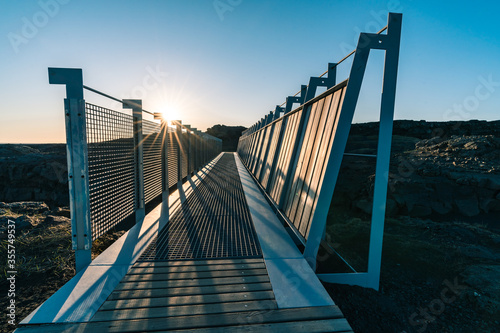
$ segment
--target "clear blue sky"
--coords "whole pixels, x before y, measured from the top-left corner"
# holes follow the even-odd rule
[[[42,0],[38,1],[3,1],[0,16],[0,74],[1,107],[0,124],[0,142],[64,142],[63,87],[48,84],[47,67],[70,67],[83,68],[84,84],[120,98],[144,98],[144,108],[153,111],[166,110],[187,123],[203,130],[215,124],[250,126],[308,82],[310,76],[316,76],[326,70],[327,63],[337,61],[354,47],[360,31],[372,32],[384,27],[389,10],[404,13],[395,119],[437,120],[500,119],[500,5],[494,1],[475,3],[460,1],[333,1],[167,0],[147,1]],[[378,118],[376,103],[380,96],[383,56],[379,50],[371,56],[360,104],[356,112],[356,122],[372,121]],[[84,97],[89,102],[113,108],[119,106],[87,92]],[[339,79],[344,79],[351,63],[347,62],[340,70]]]

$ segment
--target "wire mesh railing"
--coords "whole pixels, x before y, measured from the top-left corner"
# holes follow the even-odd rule
[[[86,102],[85,107],[87,138],[89,185],[90,212],[92,241],[96,239],[123,220],[134,213],[137,207],[136,197],[135,156],[135,150],[133,138],[133,117],[129,115],[97,106]]]
[[[161,134],[161,125],[155,122],[143,120],[143,158],[144,180],[144,190],[145,204],[147,204],[157,197],[162,194],[162,146],[163,144]]]
[[[86,267],[91,261],[91,250],[93,242],[111,229],[127,219],[135,217],[136,222],[144,218],[146,205],[160,198],[168,209],[168,196],[169,192],[199,170],[222,151],[222,141],[187,125],[183,125],[181,121],[168,122],[155,113],[155,121],[143,119],[143,113],[153,114],[143,109],[141,100],[120,100],[97,90],[83,85],[82,69],[49,68],[49,83],[54,84],[65,84],[67,93],[65,104],[68,169],[73,248],[75,252],[77,271]],[[122,103],[124,108],[132,108],[132,115],[88,103],[83,98],[84,89]]]

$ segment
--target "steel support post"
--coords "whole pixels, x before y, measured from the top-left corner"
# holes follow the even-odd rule
[[[399,55],[402,19],[402,14],[390,14],[388,23],[387,38],[383,39],[381,43],[377,42],[375,46],[383,46],[386,50],[383,83],[383,89],[381,99],[381,109],[379,135],[377,152],[376,171],[370,235],[368,266],[368,287],[378,290],[379,286],[383,238],[388,183],[393,124]]]
[[[401,14],[389,13],[387,35],[364,33],[360,34],[341,111],[337,122],[334,126],[334,138],[322,184],[329,184],[322,187],[317,200],[317,205],[311,222],[311,226],[307,239],[304,255],[314,270],[316,263],[316,258],[319,247],[326,225],[326,219],[340,168],[341,163],[358,98],[369,54],[370,49],[377,49],[386,50],[383,88],[381,104],[381,111],[374,195],[370,236],[368,274],[357,274],[355,283],[349,278],[350,274],[322,274],[321,279],[328,282],[339,283],[356,284],[378,290],[379,283],[387,189],[391,139],[398,65],[402,18]]]
[[[193,156],[192,155],[192,147],[191,136],[192,138],[191,130],[191,126],[189,125],[184,125],[184,126],[186,130],[186,138],[187,162],[186,160],[187,166],[187,176],[189,177],[192,173],[192,168],[191,170]]]
[[[133,130],[135,151],[136,177],[136,192],[137,208],[135,213],[136,217],[136,222],[142,221],[145,216],[144,168],[143,143],[144,140],[143,133],[142,100],[128,99],[123,99],[123,109],[132,109],[133,115]]]
[[[72,234],[72,246],[75,251],[76,272],[83,270],[91,263],[91,250],[92,244],[89,181],[88,154],[86,127],[85,102],[83,98],[83,77],[81,69],[55,68],[48,68],[49,84],[66,84],[65,116],[67,151],[68,177],[70,203]]]
[[[177,126],[176,127],[175,135],[178,145],[178,157],[177,155],[178,172],[177,176],[178,186],[182,186],[182,155],[184,147],[183,148],[182,131],[182,120],[178,120],[173,123]]]
[[[197,128],[192,128],[193,133],[193,144],[194,148],[193,150],[194,170],[194,174],[196,174],[199,170],[199,158],[198,154],[199,150],[198,144],[199,146],[199,136]]]
[[[161,119],[161,130],[162,148],[161,152],[162,166],[162,206],[160,220],[160,229],[164,227],[169,219],[169,182],[168,159],[168,142],[167,138],[168,134],[168,123],[165,119]]]

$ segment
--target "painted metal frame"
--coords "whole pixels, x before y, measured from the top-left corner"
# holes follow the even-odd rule
[[[373,204],[369,248],[368,269],[367,273],[317,274],[321,279],[327,282],[353,284],[378,290],[379,286],[382,247],[392,134],[392,130],[401,34],[402,14],[390,13],[388,18],[387,33],[368,33],[360,34],[340,112],[335,124],[332,147],[329,153],[321,184],[326,185],[320,187],[317,202],[310,225],[309,233],[301,239],[305,244],[304,256],[314,270],[318,251],[325,234],[326,220],[344,153],[355,109],[357,103],[370,51],[371,49],[386,51],[380,114],[380,123]],[[291,180],[291,170],[297,167],[299,150],[302,145],[305,128],[304,124],[308,122],[308,108],[319,84],[329,88],[335,85],[336,68],[337,64],[331,62],[328,67],[328,78],[311,78],[307,90],[302,86],[301,97],[291,96],[287,98],[285,115],[291,112],[291,105],[295,102],[301,102],[303,111],[292,152],[291,163],[285,173],[286,178],[281,197],[275,208],[280,214]],[[267,124],[260,121],[243,133],[237,150],[251,172],[251,165],[256,162],[255,152],[260,150],[255,147],[259,136]],[[278,143],[280,150],[288,118],[284,118]],[[276,172],[276,161],[273,161],[273,168],[270,172]],[[258,182],[260,175],[253,175]],[[269,191],[267,186],[263,191]],[[290,228],[295,231],[293,225]]]
[[[85,102],[83,96],[83,75],[81,69],[55,68],[48,68],[49,84],[66,84],[65,114],[68,173],[68,178],[71,216],[72,236],[72,246],[75,251],[76,271],[79,272],[91,263],[91,249],[92,243],[90,215],[88,157],[85,109]]]
[[[162,151],[162,200],[161,221],[165,223],[169,220],[169,181],[168,158],[168,146],[167,142],[168,130],[168,122],[162,118],[161,121],[161,129]]]
[[[145,194],[144,171],[143,164],[144,166],[144,142],[143,129],[142,100],[128,99],[123,99],[123,109],[132,109],[133,115],[133,124],[134,128],[133,130],[135,151],[136,169],[136,193],[137,209],[135,213],[136,217],[136,222],[143,220],[145,216]]]

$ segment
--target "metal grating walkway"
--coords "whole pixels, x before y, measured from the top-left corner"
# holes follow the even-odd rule
[[[225,153],[218,161],[212,170],[205,176],[183,204],[181,209],[174,214],[166,226],[160,231],[159,235],[148,247],[138,261],[146,261],[219,258],[257,258],[262,256],[261,249],[252,222],[233,154]]]
[[[22,325],[16,332],[58,333],[105,332],[123,333],[128,332],[222,332],[229,333],[244,332],[283,333],[302,332],[353,332],[339,309],[322,290],[330,302],[311,303],[311,299],[320,297],[317,289],[310,288],[312,279],[320,284],[312,272],[308,278],[304,268],[290,261],[297,261],[291,248],[285,248],[286,262],[280,259],[280,252],[272,246],[282,246],[283,242],[273,241],[270,245],[267,237],[261,238],[262,244],[258,243],[254,223],[262,236],[259,218],[253,213],[256,203],[252,198],[258,189],[248,189],[249,174],[242,173],[241,165],[232,154],[225,154],[215,163],[211,164],[197,186],[192,182],[192,191],[152,245],[148,247],[140,260],[134,263],[117,285],[112,281],[119,273],[108,266],[92,265],[90,274],[95,282],[89,287],[88,281],[80,281],[86,290],[101,290],[107,299],[101,303],[85,298],[77,305],[70,305],[68,311],[81,312],[85,319],[76,319],[43,325],[34,322]],[[107,278],[109,289],[102,285],[103,278],[92,275],[104,269],[111,278]],[[276,225],[272,225],[265,233],[276,234]],[[72,298],[71,294],[60,297],[65,304]],[[299,251],[295,249],[305,266],[310,269]],[[288,297],[299,301],[290,303]]]

